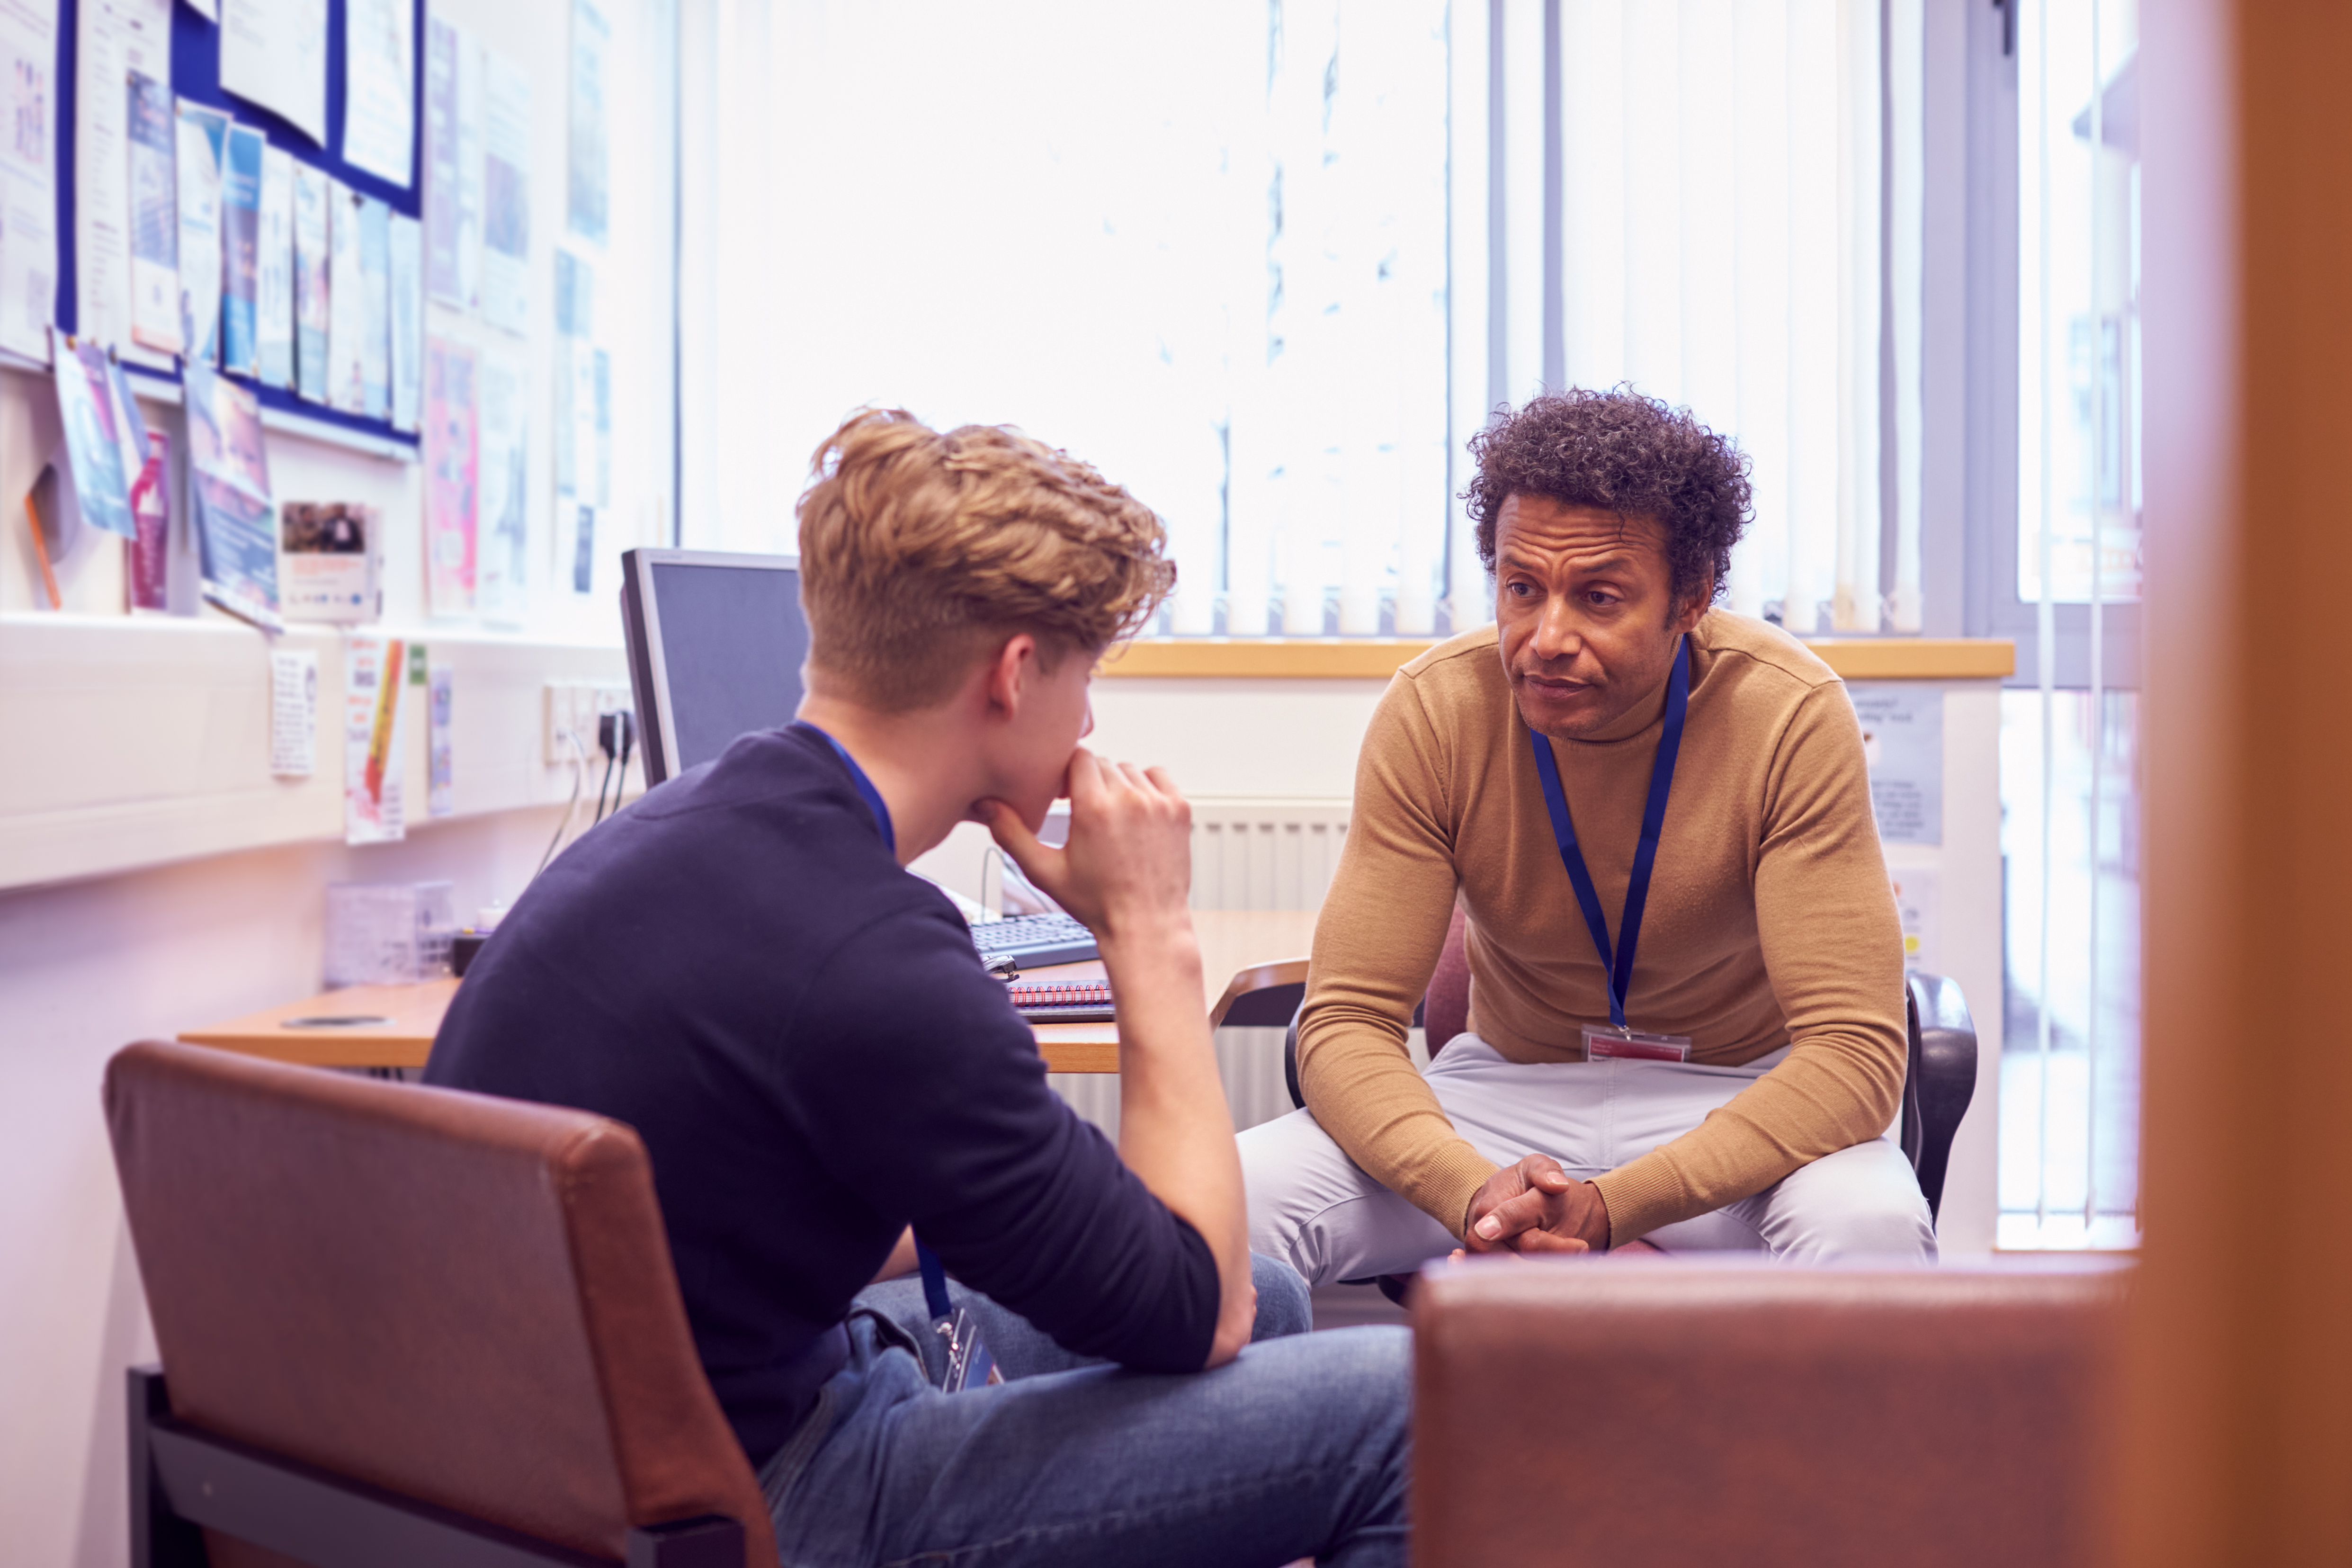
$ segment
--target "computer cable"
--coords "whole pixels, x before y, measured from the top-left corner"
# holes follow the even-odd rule
[[[572,789],[564,812],[557,825],[547,849],[533,874],[533,879],[544,870],[552,858],[575,813],[584,784],[585,769],[587,765],[585,752],[576,733],[568,727],[560,731],[572,748],[574,755],[574,774]]]

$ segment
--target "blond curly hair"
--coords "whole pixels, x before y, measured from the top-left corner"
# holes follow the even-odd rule
[[[822,443],[812,460],[813,481],[797,504],[802,597],[811,633],[810,663],[857,701],[883,711],[916,710],[945,700],[975,660],[1019,631],[1036,635],[1047,668],[1074,650],[1093,658],[1140,627],[1174,586],[1175,568],[1164,556],[1165,531],[1153,511],[1087,464],[1005,426],[969,426],[937,433],[901,409],[859,410]]]

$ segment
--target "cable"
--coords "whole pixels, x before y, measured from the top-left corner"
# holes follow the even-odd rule
[[[606,814],[606,795],[612,785],[615,759],[612,751],[608,747],[604,752],[606,763],[600,783],[595,809],[592,821],[592,826],[602,823]]]
[[[574,754],[574,780],[572,793],[563,816],[560,818],[547,849],[533,874],[533,879],[543,871],[551,861],[575,812],[584,783],[586,762],[585,752],[575,732],[567,727],[561,732],[572,748]]]

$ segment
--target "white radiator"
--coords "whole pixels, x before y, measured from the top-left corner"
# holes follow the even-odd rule
[[[1349,802],[1318,798],[1228,798],[1192,799],[1193,908],[1202,910],[1302,910],[1318,908],[1331,879],[1347,831]],[[1236,1131],[1291,1111],[1282,1063],[1283,1029],[1230,1028],[1216,1031],[1215,1049]],[[1050,1074],[1049,1082],[1080,1114],[1116,1138],[1119,1081],[1113,1074]]]

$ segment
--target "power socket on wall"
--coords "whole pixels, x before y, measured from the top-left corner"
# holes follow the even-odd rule
[[[548,764],[558,764],[574,759],[572,742],[565,738],[567,730],[579,740],[580,754],[592,758],[598,753],[598,720],[601,715],[633,709],[630,687],[625,682],[583,680],[577,681],[550,680],[543,687],[543,755]]]

